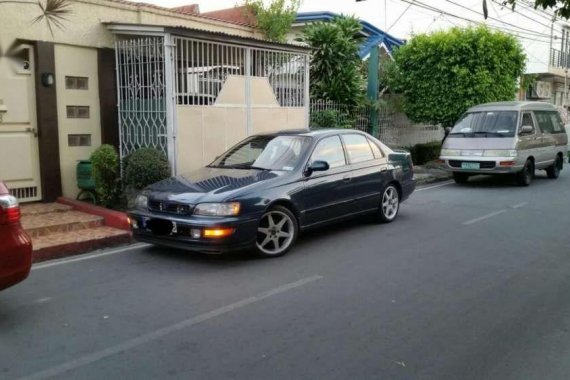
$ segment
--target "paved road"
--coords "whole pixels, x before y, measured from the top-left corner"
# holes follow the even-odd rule
[[[505,379],[570,379],[570,173],[565,171],[559,181],[537,178],[530,188],[519,188],[506,181],[485,179],[463,187],[453,184],[420,190],[403,206],[398,222],[382,226],[360,221],[308,234],[300,240],[297,249],[281,259],[257,260],[246,256],[216,257],[145,247],[83,260],[37,266],[28,281],[0,294],[0,379],[36,378],[75,379]]]

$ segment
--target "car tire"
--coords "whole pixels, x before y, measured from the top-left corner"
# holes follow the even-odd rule
[[[559,177],[563,164],[563,160],[558,155],[554,163],[549,167],[546,170],[548,178],[552,179],[556,179]]]
[[[400,203],[400,195],[398,190],[395,185],[396,184],[391,183],[386,186],[381,193],[381,198],[380,203],[377,214],[377,221],[380,223],[390,223],[394,221],[398,215]]]
[[[459,184],[465,184],[468,182],[469,176],[468,174],[464,173],[454,172],[453,174],[453,178],[456,183]]]
[[[278,205],[272,207],[265,212],[259,220],[255,245],[258,256],[268,258],[281,256],[287,253],[295,243],[299,233],[299,228],[297,220],[295,216],[288,208]]]
[[[531,159],[527,160],[523,168],[520,172],[516,174],[516,178],[518,185],[523,186],[529,186],[531,183],[534,177],[535,173],[535,168],[533,163]]]

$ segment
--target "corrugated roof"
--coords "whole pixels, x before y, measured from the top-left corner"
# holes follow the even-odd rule
[[[202,13],[202,15],[212,18],[224,21],[236,23],[249,25],[253,27],[257,25],[255,16],[246,5],[237,7]]]

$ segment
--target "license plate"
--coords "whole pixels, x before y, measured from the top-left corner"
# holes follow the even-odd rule
[[[480,163],[476,162],[462,162],[461,167],[463,169],[480,169]]]

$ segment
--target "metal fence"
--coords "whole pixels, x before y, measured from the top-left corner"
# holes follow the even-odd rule
[[[183,105],[213,105],[221,90],[228,76],[263,77],[267,78],[273,90],[280,105],[288,107],[305,107],[306,68],[308,63],[308,55],[288,52],[207,41],[183,37],[173,37],[176,53],[175,66],[175,87],[177,103]]]
[[[116,40],[116,56],[119,118],[120,150],[121,159],[138,149],[142,147],[151,147],[168,154],[166,103],[165,60],[164,41],[162,37],[149,37],[143,38]]]
[[[394,148],[401,147],[409,147],[417,144],[438,141],[442,141],[444,134],[443,129],[438,126],[418,124],[413,123],[402,113],[392,111],[387,107],[381,107],[378,111],[378,126],[372,126],[371,114],[372,108],[368,106],[354,107],[341,105],[333,102],[317,101],[311,101],[310,108],[310,113],[311,129],[328,128],[350,128],[364,131],[370,133],[377,131],[375,134],[382,142]]]
[[[550,51],[550,61],[549,59],[550,66],[561,68],[566,68],[570,67],[570,52],[567,52],[552,48]]]

